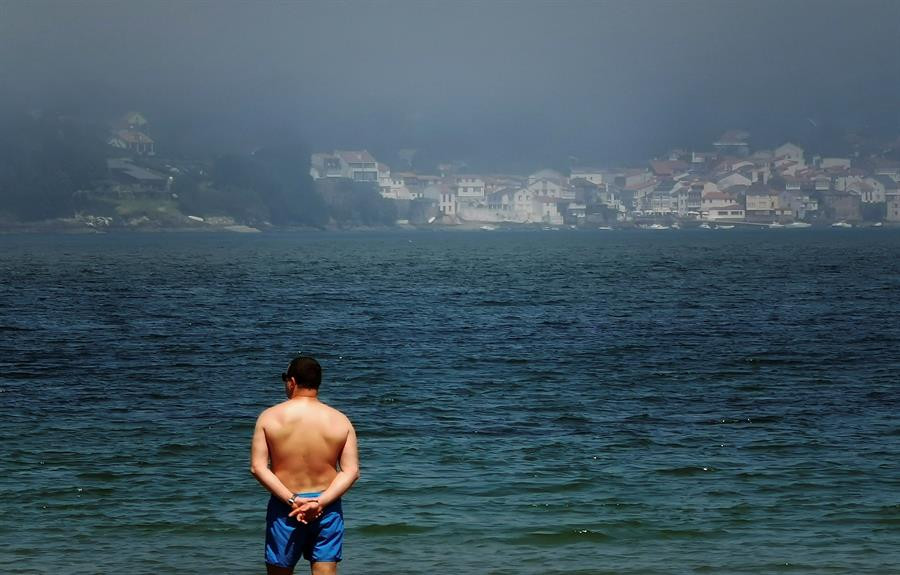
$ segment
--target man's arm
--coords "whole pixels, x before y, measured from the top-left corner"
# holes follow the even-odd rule
[[[316,514],[346,493],[359,477],[359,465],[358,446],[356,434],[352,425],[348,420],[349,429],[347,438],[339,460],[340,469],[328,487],[316,498],[299,499],[300,505],[296,505],[290,514],[299,518]]]
[[[268,446],[263,425],[263,415],[260,415],[256,423],[251,445],[251,472],[258,481],[269,491],[276,497],[286,503],[294,495],[269,468],[269,455]]]

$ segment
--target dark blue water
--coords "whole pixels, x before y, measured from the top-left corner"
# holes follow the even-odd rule
[[[900,569],[900,233],[892,230],[733,232],[468,233],[219,235],[0,236],[0,573],[261,573],[266,494],[248,473],[249,440],[257,412],[283,397],[279,375],[295,352],[314,354],[324,365],[323,398],[353,418],[361,441],[362,479],[344,500],[348,529],[343,573],[890,573]]]

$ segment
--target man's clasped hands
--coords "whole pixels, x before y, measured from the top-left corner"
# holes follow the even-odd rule
[[[294,517],[298,522],[305,524],[318,519],[322,514],[324,509],[317,498],[294,497],[292,508],[289,514],[290,517]]]

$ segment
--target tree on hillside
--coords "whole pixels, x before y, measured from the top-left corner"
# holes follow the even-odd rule
[[[88,188],[105,175],[102,128],[64,116],[44,113],[22,114],[8,114],[3,118],[0,139],[0,211],[22,220],[35,220],[73,215],[73,195],[77,190]]]
[[[294,144],[263,148],[258,151],[252,156],[273,182],[266,195],[266,200],[272,212],[272,223],[279,225],[295,225],[322,226],[328,222],[328,210],[320,195],[316,192],[312,178],[309,173],[308,152],[304,147]]]
[[[372,183],[360,182],[344,179],[327,179],[317,181],[318,188],[334,222],[339,225],[388,226],[392,225],[396,222],[397,212],[395,204],[389,200],[384,199]]]

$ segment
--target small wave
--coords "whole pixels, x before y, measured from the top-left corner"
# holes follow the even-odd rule
[[[523,305],[519,302],[515,301],[489,300],[484,300],[475,304],[476,306],[495,307],[507,307],[518,306]]]
[[[607,541],[613,539],[610,535],[602,531],[585,528],[575,528],[566,530],[554,531],[534,531],[512,538],[510,542],[514,545],[539,545],[554,546],[585,542],[598,542]]]
[[[12,371],[10,372],[5,372],[2,374],[5,379],[15,380],[42,379],[47,377],[47,373],[30,372]]]
[[[33,331],[33,328],[28,328],[17,326],[0,325],[0,332],[24,332]]]
[[[91,472],[82,472],[77,475],[78,479],[84,481],[93,481],[106,482],[124,478],[122,474],[108,471],[95,471]]]
[[[174,336],[170,333],[160,333],[152,332],[144,335],[143,337],[144,339],[153,340],[167,339]]]
[[[715,468],[708,466],[684,466],[680,467],[659,469],[655,472],[666,475],[681,476],[689,476],[698,475],[706,473],[715,472]]]
[[[764,415],[760,416],[754,416],[737,418],[731,417],[727,417],[701,421],[700,423],[706,425],[722,425],[749,424],[776,423],[782,421],[784,417],[776,415]]]
[[[765,366],[772,365],[782,365],[788,362],[782,358],[761,356],[751,356],[749,357],[745,357],[740,360],[743,363],[751,365]]]
[[[433,530],[435,528],[425,526],[413,525],[406,523],[389,523],[385,524],[372,524],[359,527],[355,530],[363,535],[372,536],[389,536],[408,535],[425,533]]]
[[[765,391],[766,387],[762,385],[753,383],[755,384],[747,384],[739,386],[737,389],[742,392],[746,392]]]
[[[623,422],[630,423],[662,423],[665,421],[663,419],[653,416],[648,413],[640,413],[642,414],[637,414],[624,418]]]
[[[808,449],[810,446],[809,444],[783,443],[777,443],[757,442],[744,446],[743,449],[748,451],[775,452],[783,452],[792,451],[800,448],[804,448]]]
[[[661,538],[665,539],[682,538],[698,538],[707,539],[717,534],[718,532],[700,529],[683,528],[685,529],[659,529],[654,532],[656,534]]]
[[[173,454],[179,454],[196,450],[198,446],[194,444],[168,443],[161,445],[158,449],[158,454],[164,455]]]
[[[592,423],[590,419],[584,416],[576,414],[566,414],[556,417],[553,421],[554,423],[565,424],[584,424],[588,425]]]

